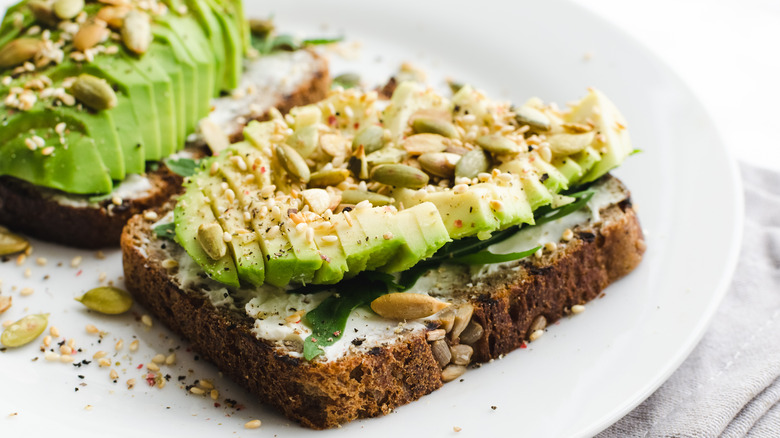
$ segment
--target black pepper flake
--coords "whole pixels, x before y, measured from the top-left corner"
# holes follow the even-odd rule
[[[546,173],[545,173],[541,176],[540,180],[542,183],[549,179],[549,175]]]
[[[186,378],[187,377],[183,375],[179,375],[177,378],[178,381],[184,381]]]
[[[495,411],[497,408],[498,407],[494,405],[490,407],[492,408],[491,409]]]
[[[76,386],[74,389],[74,392],[78,392],[79,390],[78,386],[77,388]]]
[[[80,379],[84,379],[86,377],[83,375],[78,375],[76,376]]]

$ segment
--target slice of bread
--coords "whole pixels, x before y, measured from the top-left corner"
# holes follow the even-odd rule
[[[289,418],[313,429],[331,428],[355,419],[386,414],[396,407],[418,399],[461,375],[469,364],[485,362],[515,350],[539,336],[538,330],[578,310],[579,306],[599,296],[605,287],[633,270],[640,261],[646,244],[627,189],[616,179],[607,175],[596,185],[611,197],[588,216],[581,212],[576,224],[566,225],[573,232],[550,231],[547,249],[537,256],[483,270],[475,274],[465,270],[445,284],[438,269],[430,272],[423,283],[433,285],[425,291],[453,305],[428,320],[399,324],[379,318],[386,328],[375,340],[348,325],[342,351],[320,357],[310,362],[301,358],[300,344],[286,339],[265,339],[259,337],[255,318],[248,316],[239,292],[229,295],[225,287],[191,271],[192,261],[177,244],[154,236],[154,222],[139,215],[131,219],[121,236],[126,287],[148,309],[174,331],[189,339],[193,347],[263,402],[273,406]]]
[[[90,196],[79,196],[39,187],[12,177],[0,176],[0,224],[12,229],[44,240],[81,248],[93,248],[114,247],[118,245],[122,229],[129,218],[148,209],[160,206],[181,189],[182,179],[161,164],[158,169],[134,178],[136,188],[128,190],[133,184],[116,187],[112,194],[99,201],[90,200]],[[295,52],[283,52],[261,58],[250,63],[238,91],[241,95],[223,97],[214,101],[215,112],[227,114],[226,118],[217,120],[227,135],[235,139],[241,137],[243,125],[234,121],[243,119],[244,123],[250,120],[263,118],[269,109],[275,107],[284,113],[293,107],[321,100],[326,96],[330,83],[327,60],[315,52],[304,50]],[[190,153],[203,154],[203,150],[196,148]]]

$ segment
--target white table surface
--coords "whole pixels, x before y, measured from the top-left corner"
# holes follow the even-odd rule
[[[780,171],[780,67],[780,0],[664,0],[644,1],[606,0],[572,0],[611,22],[642,43],[676,71],[701,100],[720,129],[722,138],[738,160]],[[594,50],[591,55],[595,58],[600,55]]]

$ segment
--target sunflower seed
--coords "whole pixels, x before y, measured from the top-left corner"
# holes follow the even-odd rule
[[[564,133],[548,136],[547,141],[553,155],[558,156],[568,156],[581,151],[592,144],[596,135],[595,131],[578,134],[572,134]]]
[[[123,5],[117,6],[106,6],[100,9],[97,14],[97,18],[107,23],[108,26],[116,30],[120,30],[126,16],[131,10],[129,6]]]
[[[423,318],[434,314],[449,306],[450,304],[426,295],[411,293],[391,293],[382,296],[371,302],[371,309],[384,318],[399,320],[409,320]]]
[[[464,303],[456,309],[454,322],[452,330],[450,333],[451,339],[455,340],[459,338],[460,335],[466,327],[471,320],[473,314],[474,308],[470,303]]]
[[[80,51],[85,51],[93,47],[108,38],[110,32],[105,26],[104,24],[97,22],[90,22],[92,23],[87,23],[81,26],[78,32],[74,35],[73,40],[74,47]]]
[[[72,85],[71,92],[75,98],[91,109],[98,111],[111,109],[117,105],[117,97],[112,87],[103,79],[87,74],[81,74]]]
[[[118,288],[105,286],[92,289],[76,299],[89,309],[96,311],[100,313],[113,315],[127,312],[132,307],[133,301],[132,297],[125,291]]]
[[[354,153],[349,159],[348,164],[348,168],[357,178],[362,179],[367,179],[369,176],[368,169],[368,165],[363,145],[359,145],[357,149]]]
[[[450,362],[452,358],[452,354],[450,348],[447,344],[445,340],[441,339],[442,340],[437,340],[431,343],[431,350],[434,357],[441,369],[442,368],[446,367]]]
[[[311,211],[317,214],[322,214],[328,209],[331,203],[331,199],[330,196],[326,190],[318,188],[303,190],[301,194],[304,201],[309,207]]]
[[[426,153],[419,156],[418,161],[423,170],[429,173],[429,174],[443,178],[452,178],[455,172],[455,168],[458,162],[462,158],[459,155],[445,152],[435,152],[433,153]]]
[[[447,141],[445,137],[437,134],[424,133],[410,136],[404,140],[401,147],[411,155],[420,155],[425,153],[438,152],[444,151],[447,147]]]
[[[52,27],[56,26],[59,20],[54,13],[51,2],[40,0],[32,0],[27,3],[27,6],[30,10],[37,21],[48,26]]]
[[[546,328],[547,324],[547,320],[545,316],[543,315],[538,315],[533,321],[531,325],[530,324],[529,332],[533,332],[538,330],[542,330]]]
[[[20,38],[11,41],[0,49],[0,68],[8,68],[13,67],[33,59],[40,51],[42,47],[42,41],[31,38]]]
[[[464,344],[471,345],[478,341],[483,335],[484,331],[481,325],[475,321],[471,321],[461,333],[459,338],[461,343]]]
[[[125,16],[121,29],[122,40],[127,48],[131,51],[139,55],[144,54],[148,49],[152,41],[152,36],[150,22],[150,17],[144,12],[132,10]]]
[[[445,383],[456,379],[465,373],[467,369],[465,366],[452,364],[446,367],[442,372],[442,379]]]
[[[456,365],[467,365],[470,363],[473,353],[473,349],[471,346],[463,344],[458,344],[450,347],[451,354],[452,358],[452,363]]]
[[[414,189],[418,189],[427,185],[429,178],[427,174],[420,170],[410,166],[401,164],[385,164],[377,166],[373,169],[370,176],[371,180],[392,186],[409,188]]]

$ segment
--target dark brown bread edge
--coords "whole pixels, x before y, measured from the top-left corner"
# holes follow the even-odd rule
[[[285,355],[271,344],[256,338],[251,332],[253,322],[249,317],[213,307],[205,297],[195,292],[180,289],[153,255],[147,257],[140,249],[150,234],[149,223],[136,215],[125,228],[122,238],[122,247],[126,286],[135,297],[170,328],[190,340],[193,347],[263,402],[275,407],[289,418],[314,429],[329,428],[359,418],[378,416],[431,392],[442,385],[442,374],[423,333],[407,334],[403,340],[382,348],[375,348],[365,353],[349,355],[340,360],[328,363],[311,363]],[[475,320],[484,327],[484,335],[474,345],[473,361],[484,362],[521,347],[528,338],[531,321],[543,314],[551,324],[567,314],[573,305],[582,304],[597,297],[606,286],[633,270],[641,260],[644,249],[643,234],[629,199],[602,211],[603,222],[590,229],[575,229],[575,238],[553,253],[537,260],[524,262],[519,272],[490,276],[471,295]]]
[[[147,173],[152,182],[153,188],[148,196],[131,199],[124,199],[121,205],[113,205],[110,199],[101,203],[99,208],[91,207],[76,207],[61,204],[45,195],[35,185],[10,177],[0,176],[0,224],[14,230],[43,240],[80,248],[93,249],[117,246],[124,226],[131,217],[148,209],[160,206],[173,196],[181,191],[182,178],[174,174],[161,165],[159,171]],[[330,79],[327,60],[317,54],[315,58],[320,67],[310,79],[302,84],[295,92],[281,97],[276,107],[283,113],[287,113],[291,108],[322,100],[326,97],[330,84]],[[235,141],[242,139],[243,135],[240,130],[230,136]]]

